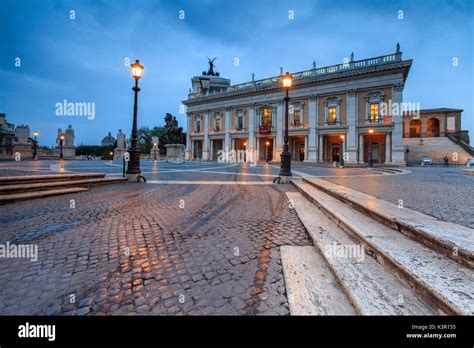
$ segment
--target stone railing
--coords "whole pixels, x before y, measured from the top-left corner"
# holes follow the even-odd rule
[[[362,69],[369,67],[393,63],[402,60],[402,53],[400,52],[395,53],[383,56],[356,61],[352,61],[345,63],[319,68],[293,73],[292,75],[296,84],[300,81],[314,77],[321,76],[330,75],[335,73],[353,70]],[[257,90],[261,88],[265,88],[279,86],[281,77],[279,76],[258,80],[230,86],[225,91],[201,93],[191,93],[188,95],[188,99],[193,99],[206,96],[219,95],[223,95],[237,91],[246,90]]]

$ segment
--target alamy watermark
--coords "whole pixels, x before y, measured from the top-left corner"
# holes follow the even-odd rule
[[[360,261],[364,261],[365,255],[364,246],[359,244],[351,244],[345,245],[334,242],[324,246],[324,254],[328,257],[333,258],[331,257],[348,258],[354,258]]]
[[[71,102],[65,99],[63,101],[55,104],[55,112],[56,116],[86,116],[90,120],[95,119],[95,102]]]
[[[217,163],[248,163],[252,166],[256,166],[257,164],[256,158],[255,151],[247,150],[230,150],[228,148],[217,151]]]
[[[0,244],[0,258],[29,258],[31,262],[36,262],[38,259],[38,245],[34,244],[12,244],[7,241],[6,244]]]
[[[380,102],[380,111],[382,116],[398,115],[403,114],[412,116],[419,117],[420,113],[421,106],[419,102],[403,102],[399,103],[394,101],[393,103],[391,99],[387,102]]]

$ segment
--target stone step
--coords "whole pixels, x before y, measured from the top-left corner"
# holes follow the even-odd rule
[[[282,246],[280,249],[287,296],[291,315],[355,315],[357,313],[322,257],[315,247],[311,246]]]
[[[24,184],[6,185],[0,186],[0,195],[17,193],[24,192],[29,192],[50,189],[81,186],[86,187],[100,185],[126,182],[128,180],[125,178],[94,178],[90,179],[72,180],[65,181],[63,180],[55,182],[26,183]]]
[[[60,189],[48,190],[29,192],[19,193],[4,195],[0,195],[0,204],[12,203],[15,202],[33,199],[46,197],[50,196],[67,194],[87,191],[87,188],[77,187],[70,188],[64,188]]]
[[[301,180],[294,180],[294,184],[303,195],[316,205],[342,229],[359,243],[363,244],[366,251],[382,264],[408,286],[415,291],[420,298],[432,308],[436,309],[439,314],[462,315],[474,314],[474,270],[456,262],[398,232],[345,204],[334,197]]]
[[[306,182],[347,204],[366,215],[370,216],[378,221],[395,230],[404,234],[461,264],[474,268],[474,229],[438,219],[404,207],[400,208],[395,204],[379,199],[373,196],[338,185],[325,180],[312,177],[302,178]]]
[[[299,193],[287,192],[287,196],[292,202],[299,217],[322,256],[358,314],[367,315],[432,315],[437,313],[422,301],[415,293],[375,259],[365,253],[360,244],[355,239],[351,237],[312,203]],[[340,252],[336,249],[351,251],[353,254]]]
[[[63,181],[85,179],[102,178],[106,177],[104,173],[76,173],[72,174],[68,173],[69,174],[58,174],[32,175],[18,176],[0,177],[0,186],[7,185],[24,184],[46,182],[52,182]]]

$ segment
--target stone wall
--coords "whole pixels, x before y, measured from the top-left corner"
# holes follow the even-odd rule
[[[432,159],[434,164],[444,164],[444,157],[447,156],[450,164],[465,164],[468,158],[473,157],[460,146],[455,143],[447,137],[433,137],[431,138],[423,138],[423,145],[420,145],[420,138],[403,138],[403,144],[409,151],[407,155],[407,163],[420,163],[420,156],[430,156]],[[454,153],[457,153],[458,162],[454,161]]]

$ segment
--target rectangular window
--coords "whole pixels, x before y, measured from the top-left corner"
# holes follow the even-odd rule
[[[371,103],[370,106],[370,121],[373,122],[377,122],[379,119],[379,104],[377,103]]]
[[[216,117],[215,124],[215,130],[216,132],[220,132],[221,126],[221,120],[219,116],[217,119]]]
[[[301,119],[300,121],[301,112],[299,109],[298,111],[294,111],[293,120],[293,126],[296,127],[297,127],[301,125]]]
[[[196,127],[195,129],[196,133],[200,133],[201,131],[201,124],[200,117],[197,117],[196,120],[196,124],[195,122]]]
[[[269,108],[267,107],[263,109],[262,122],[262,126],[266,127],[267,128],[271,128],[272,124],[272,110]]]
[[[337,111],[336,107],[329,107],[328,110],[328,123],[331,124],[335,124],[337,120]]]
[[[237,117],[237,130],[239,130],[239,131],[243,129],[243,117],[240,113]]]

